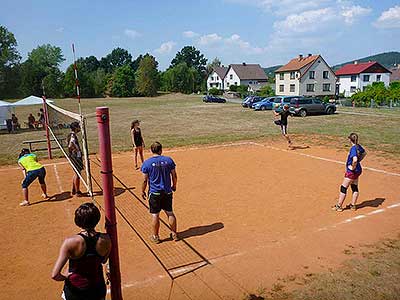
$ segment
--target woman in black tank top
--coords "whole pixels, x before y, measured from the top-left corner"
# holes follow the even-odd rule
[[[106,288],[103,272],[103,264],[107,261],[111,248],[111,242],[108,235],[95,231],[95,227],[100,219],[100,212],[96,206],[92,203],[84,203],[75,212],[75,224],[83,230],[76,235],[66,239],[61,247],[59,256],[53,269],[52,278],[57,281],[65,281],[63,295],[66,300],[105,300]],[[62,275],[62,270],[68,260],[69,264],[68,273]]]
[[[139,169],[137,160],[138,152],[142,163],[143,165],[144,159],[143,151],[145,146],[144,140],[141,133],[140,124],[139,120],[134,120],[131,124],[131,135],[134,151],[135,169],[137,170]]]

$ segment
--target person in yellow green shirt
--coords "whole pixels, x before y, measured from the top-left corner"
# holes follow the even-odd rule
[[[28,192],[28,188],[31,183],[37,178],[38,178],[43,193],[42,196],[44,199],[48,198],[47,193],[47,189],[45,181],[46,171],[44,167],[39,163],[35,154],[31,153],[29,149],[24,148],[19,155],[18,164],[22,169],[25,177],[22,183],[22,187],[24,199],[20,204],[22,206],[26,206],[30,205]]]

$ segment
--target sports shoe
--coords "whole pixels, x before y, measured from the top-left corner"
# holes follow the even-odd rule
[[[23,200],[25,201],[23,201],[18,205],[23,206],[29,206],[30,205],[29,201]]]
[[[152,235],[150,237],[151,242],[155,244],[159,244],[160,242],[159,236],[157,234],[156,236]]]
[[[180,240],[177,233],[170,233],[170,238],[176,242]]]
[[[337,204],[333,206],[332,209],[333,210],[338,212],[342,212],[343,210],[343,208]]]
[[[350,204],[348,207],[350,207],[348,208],[354,211],[356,211],[357,207],[357,205]]]

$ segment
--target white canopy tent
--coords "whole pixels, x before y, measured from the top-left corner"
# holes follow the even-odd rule
[[[0,100],[0,129],[5,129],[6,127],[6,120],[10,118],[11,117],[12,109],[12,103]]]
[[[42,98],[31,95],[12,104],[14,107],[32,105],[43,105],[43,101]],[[45,100],[48,102],[54,102],[51,100]]]

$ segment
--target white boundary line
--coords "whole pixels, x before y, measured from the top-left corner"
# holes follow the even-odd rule
[[[342,162],[337,160],[326,158],[321,157],[309,154],[302,153],[298,152],[294,152],[293,150],[287,150],[259,143],[253,142],[249,142],[249,144],[267,148],[272,149],[277,151],[286,152],[298,155],[315,159],[334,163],[342,165],[346,164]],[[370,167],[363,167],[364,170],[367,170],[385,174],[387,175],[398,176],[400,177],[400,173],[391,172],[374,168]]]
[[[57,165],[55,164],[53,165],[56,179],[59,189],[60,193],[64,192],[63,191],[62,185],[61,182],[57,168]]]

